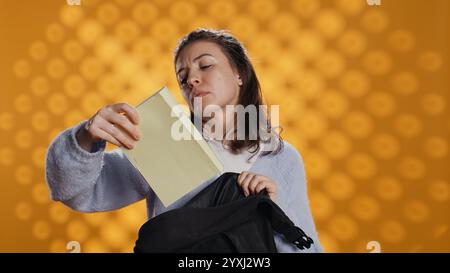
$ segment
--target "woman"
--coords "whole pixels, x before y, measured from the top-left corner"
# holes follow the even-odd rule
[[[205,138],[224,165],[224,172],[240,172],[238,182],[245,195],[257,193],[264,189],[268,192],[270,198],[279,205],[292,221],[314,240],[314,246],[302,251],[315,252],[322,252],[309,206],[303,163],[300,155],[292,145],[280,139],[279,134],[275,136],[278,141],[274,147],[268,147],[259,132],[265,123],[270,130],[270,122],[268,117],[259,120],[257,134],[249,130],[245,130],[245,139],[217,137],[209,124],[223,124],[226,133],[222,136],[236,135],[235,131],[226,131],[227,126],[236,120],[225,109],[227,105],[257,106],[262,105],[260,87],[253,67],[242,44],[229,34],[222,31],[200,29],[192,32],[181,40],[175,52],[175,71],[183,95],[190,108],[192,121],[199,117],[194,112],[194,101],[201,98],[202,111],[212,105],[216,105],[224,111],[217,111],[213,117],[205,118],[200,117]],[[149,218],[153,217],[168,210],[180,207],[213,180],[206,181],[197,188],[166,208],[157,197],[148,184],[125,157],[119,148],[111,152],[104,152],[106,141],[131,150],[141,136],[137,126],[139,122],[139,116],[134,108],[124,103],[104,106],[91,119],[65,131],[58,136],[49,147],[46,164],[46,177],[53,200],[62,202],[74,210],[85,212],[107,211],[118,209],[146,198]],[[288,243],[279,235],[275,233],[274,238],[279,252],[301,252],[296,247]],[[245,116],[245,128],[249,128],[250,118]]]

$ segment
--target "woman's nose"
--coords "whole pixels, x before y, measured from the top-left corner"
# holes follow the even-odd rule
[[[192,75],[194,76],[190,76],[188,80],[189,85],[191,86],[195,86],[199,84],[200,84],[200,80],[198,76]]]

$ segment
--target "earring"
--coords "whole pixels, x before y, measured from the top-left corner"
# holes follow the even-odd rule
[[[242,86],[243,83],[241,79],[239,79],[238,84],[240,86]]]

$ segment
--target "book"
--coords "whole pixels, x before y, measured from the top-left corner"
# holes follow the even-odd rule
[[[203,138],[201,134],[191,121],[189,116],[176,101],[166,86],[164,87],[135,107],[140,115],[139,129],[143,135],[132,150],[121,148],[131,163],[141,174],[165,206],[168,206],[204,182],[222,172],[223,166],[215,154]],[[183,132],[183,137],[179,137],[178,132]]]

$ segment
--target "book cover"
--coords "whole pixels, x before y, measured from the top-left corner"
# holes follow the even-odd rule
[[[142,133],[142,137],[133,150],[122,149],[134,167],[136,167],[166,207],[207,180],[223,171],[223,167],[221,163],[189,118],[188,114],[181,109],[166,86],[141,103],[136,108],[140,116],[139,127]],[[177,132],[184,132],[181,140]]]

